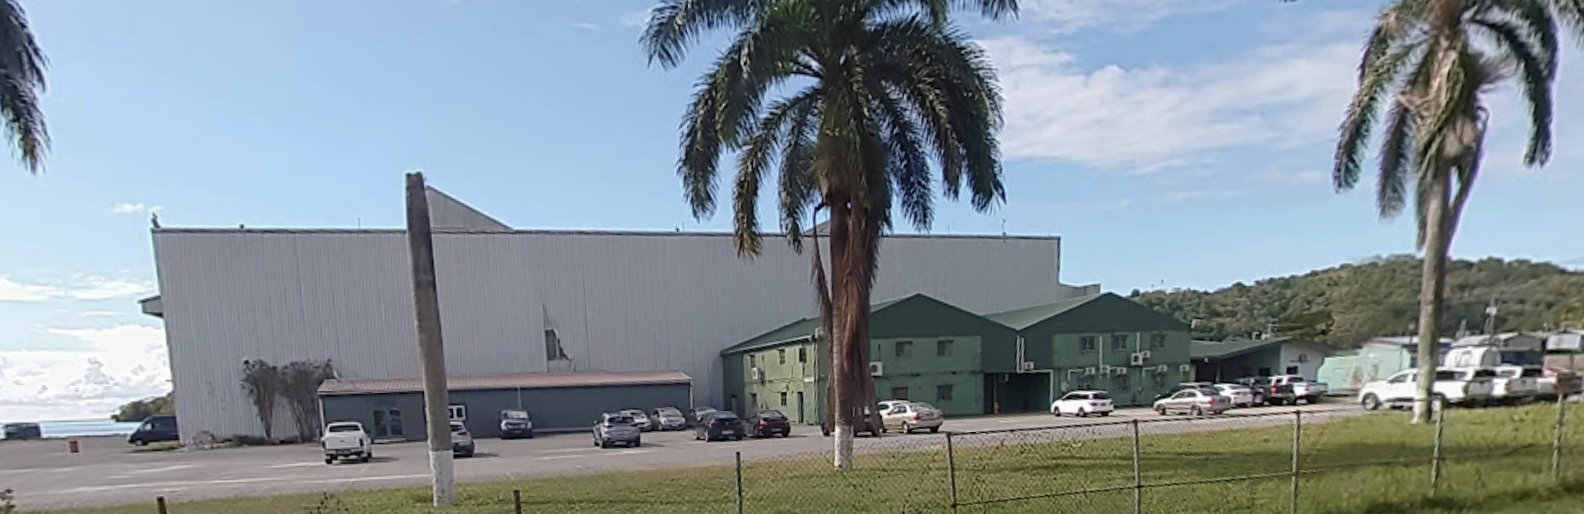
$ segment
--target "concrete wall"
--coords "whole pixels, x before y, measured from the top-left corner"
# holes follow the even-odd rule
[[[466,406],[467,419],[463,422],[476,439],[499,437],[499,415],[502,410],[519,409],[528,411],[537,431],[574,431],[590,429],[599,419],[601,413],[633,408],[649,411],[659,407],[675,407],[686,412],[690,407],[691,386],[686,384],[666,384],[662,385],[613,386],[504,390],[471,390],[450,392],[450,404]],[[412,441],[425,440],[427,435],[422,394],[417,392],[357,395],[330,395],[321,397],[325,421],[360,421],[371,434],[376,430],[374,410],[399,409],[402,420],[402,438]]]

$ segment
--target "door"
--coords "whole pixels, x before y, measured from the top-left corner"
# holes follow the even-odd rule
[[[1406,371],[1393,376],[1387,382],[1386,393],[1388,401],[1413,399],[1414,394],[1414,388],[1416,384],[1416,373],[1412,371]]]
[[[797,419],[799,423],[807,423],[805,416],[804,392],[799,390],[796,394],[797,408]]]

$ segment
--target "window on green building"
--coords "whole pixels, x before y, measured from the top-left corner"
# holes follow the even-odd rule
[[[779,392],[779,400],[780,406],[785,407],[788,405],[788,392]]]
[[[783,349],[777,349],[778,357],[778,364],[786,364],[786,351],[783,347]]]
[[[750,398],[749,399],[750,403],[749,410],[756,410],[760,407],[757,398],[757,393],[749,393]]]
[[[757,367],[756,359],[755,355],[751,353],[747,355],[748,365],[750,368]]]
[[[1154,373],[1153,376],[1154,384],[1155,388],[1160,389],[1166,387],[1166,373]]]
[[[1080,352],[1093,352],[1097,351],[1098,338],[1094,336],[1084,336],[1080,338]]]
[[[912,353],[911,349],[913,345],[912,341],[898,341],[895,345],[894,352],[896,358],[903,358],[910,357]]]
[[[1121,334],[1111,336],[1111,351],[1126,351],[1128,348],[1128,336]]]
[[[1113,386],[1117,389],[1119,393],[1127,391],[1130,387],[1130,375],[1116,375],[1112,382]]]
[[[1155,349],[1165,348],[1167,339],[1166,334],[1160,333],[1151,334],[1150,348]]]
[[[891,390],[892,399],[901,400],[909,400],[908,395],[909,391],[907,387],[893,387]]]
[[[953,399],[953,385],[938,385],[936,391],[936,400],[941,402],[950,401]]]
[[[798,362],[802,363],[807,362],[807,347],[798,347]]]
[[[938,340],[936,345],[937,351],[937,356],[944,357],[950,356],[952,354],[953,340]]]

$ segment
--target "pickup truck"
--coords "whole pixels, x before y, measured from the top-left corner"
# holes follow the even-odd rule
[[[1543,368],[1536,366],[1525,366],[1503,365],[1494,368],[1492,399],[1497,403],[1514,404],[1521,404],[1531,402],[1539,393],[1539,382],[1543,375]]]
[[[332,464],[337,460],[354,459],[360,462],[367,462],[373,458],[373,452],[372,441],[360,423],[345,421],[329,423],[325,428],[324,434],[321,438],[321,444],[326,464]]]
[[[1270,392],[1266,397],[1268,402],[1274,405],[1289,404],[1295,405],[1301,400],[1309,404],[1317,404],[1327,391],[1327,385],[1323,383],[1307,381],[1304,377],[1296,375],[1277,375],[1270,378]]]
[[[1444,368],[1438,369],[1432,388],[1433,396],[1452,404],[1480,404],[1490,399],[1494,387],[1493,380],[1487,376],[1482,376],[1473,369],[1463,370]],[[1414,399],[1417,382],[1417,370],[1406,370],[1393,375],[1386,380],[1369,382],[1360,389],[1358,398],[1361,406],[1367,410],[1376,410],[1383,406],[1392,407],[1411,405]]]

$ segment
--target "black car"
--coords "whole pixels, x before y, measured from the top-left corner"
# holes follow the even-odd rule
[[[3,425],[4,440],[23,440],[38,439],[42,438],[42,434],[40,426],[36,423],[12,423]]]
[[[736,414],[728,411],[718,411],[707,414],[695,427],[695,439],[708,442],[719,440],[742,440],[744,436],[742,421]]]
[[[714,407],[701,406],[699,407],[694,407],[688,415],[688,428],[694,428],[704,421],[708,415],[717,411]]]
[[[866,407],[863,412],[863,418],[856,428],[854,435],[868,434],[872,437],[878,437],[883,427],[878,415],[870,408]],[[822,424],[821,429],[822,434],[827,437],[831,435],[833,430],[833,421],[828,415]]]
[[[747,421],[747,431],[754,437],[759,438],[776,436],[789,437],[791,430],[791,422],[781,412],[774,410],[765,410],[757,413]]]
[[[179,436],[177,420],[174,416],[153,416],[146,419],[133,433],[129,435],[127,441],[132,444],[139,446],[160,442],[179,441]]]

